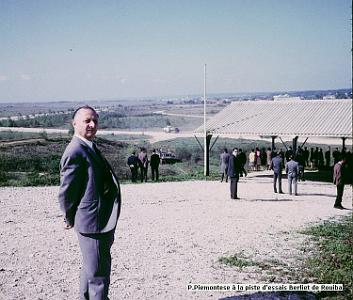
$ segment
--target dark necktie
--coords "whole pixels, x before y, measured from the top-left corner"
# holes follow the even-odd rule
[[[110,169],[107,164],[107,161],[106,160],[100,151],[97,147],[95,143],[93,143],[93,148],[97,156],[104,166],[106,168]]]
[[[104,169],[105,178],[110,178],[112,177],[111,168],[109,164],[105,158],[97,147],[95,143],[93,143],[93,148],[96,154]]]
[[[112,173],[111,169],[107,161],[104,157],[100,151],[97,147],[95,143],[93,143],[93,148],[98,157],[102,164],[104,169],[104,173],[103,171],[104,177],[103,181],[104,183],[104,189],[103,187],[104,194],[108,194],[110,192],[114,190],[116,190],[116,186],[113,180]]]

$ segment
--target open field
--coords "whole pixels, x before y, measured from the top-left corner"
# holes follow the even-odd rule
[[[159,130],[168,125],[178,128],[183,131],[191,131],[200,126],[203,120],[203,104],[187,104],[175,103],[172,101],[158,101],[154,100],[148,102],[140,101],[122,104],[118,102],[104,103],[90,103],[96,109],[100,117],[100,128],[118,130]],[[53,105],[46,103],[36,106],[37,111],[25,105],[2,105],[0,102],[0,127],[48,128],[69,129],[71,116],[75,108],[84,105],[81,103],[64,103]],[[211,117],[225,107],[226,103],[219,103],[210,103],[207,112],[207,118]]]
[[[0,186],[24,186],[55,185],[59,184],[59,162],[62,154],[70,139],[69,135],[58,132],[44,133],[10,132],[0,132]],[[172,139],[170,134],[165,133],[158,142],[151,143],[156,136],[133,134],[125,134],[112,134],[100,135],[96,140],[103,153],[111,163],[116,173],[122,182],[129,180],[130,176],[130,171],[127,164],[127,159],[133,150],[138,153],[140,147],[145,147],[150,155],[153,148],[171,151],[183,162],[172,165],[166,164],[160,165],[160,181],[177,181],[203,178],[203,154],[201,149],[194,137],[180,137]],[[266,141],[238,139],[219,138],[210,153],[210,177],[216,180],[219,176],[219,155],[225,146],[229,149],[236,147],[242,148],[248,154],[253,147],[269,147],[270,143]],[[331,172],[328,170],[314,176],[330,181]],[[280,148],[281,144],[275,145]]]
[[[306,181],[299,183],[299,196],[279,195],[272,193],[272,181],[267,171],[241,179],[239,186],[240,201],[229,200],[229,184],[212,181],[195,181],[152,184],[122,184],[123,208],[116,234],[116,240],[112,249],[113,267],[110,295],[112,299],[217,299],[239,295],[233,292],[187,292],[187,283],[296,283],[311,282],[310,278],[299,277],[304,258],[311,257],[311,242],[303,235],[297,232],[310,224],[352,214],[352,190],[350,186],[346,187],[343,203],[349,210],[333,210],[335,187],[331,184]],[[58,186],[48,187],[0,188],[0,205],[2,213],[0,235],[2,242],[0,246],[0,256],[2,263],[0,275],[0,299],[76,299],[78,295],[80,256],[75,232],[63,230],[63,218],[57,203]],[[230,267],[218,262],[219,258],[234,255],[257,262],[244,268]],[[287,186],[284,181],[285,192]]]

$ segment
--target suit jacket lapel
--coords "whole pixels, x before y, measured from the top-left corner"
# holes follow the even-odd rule
[[[84,148],[93,159],[100,165],[102,165],[102,161],[91,147],[88,146],[84,141],[79,138],[75,136],[74,135],[73,139]]]
[[[88,153],[98,164],[99,165],[103,167],[107,167],[113,177],[114,177],[117,184],[118,193],[120,196],[120,186],[119,181],[117,176],[110,165],[103,156],[101,159],[96,152],[87,145],[84,141],[79,138],[75,136],[74,135],[73,140],[85,149]],[[103,166],[101,165],[104,164]],[[103,162],[102,160],[103,158]]]

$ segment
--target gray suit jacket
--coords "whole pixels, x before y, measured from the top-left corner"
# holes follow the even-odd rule
[[[299,172],[299,166],[298,162],[294,161],[295,160],[290,160],[286,165],[286,172],[288,175],[288,177],[296,178],[298,176]]]
[[[107,161],[103,158],[95,153],[84,141],[77,137],[73,137],[63,154],[60,165],[60,182],[59,199],[60,207],[65,216],[66,223],[72,226],[79,232],[84,233],[98,233],[107,232],[115,229],[120,212],[121,200],[119,183],[117,178]]]
[[[271,166],[269,167],[275,172],[273,173],[280,174],[282,173],[283,165],[283,159],[279,156],[274,156],[276,157],[272,158],[271,162]]]
[[[220,160],[221,164],[220,165],[220,169],[221,173],[226,172],[227,172],[229,163],[230,154],[224,152],[220,154]]]

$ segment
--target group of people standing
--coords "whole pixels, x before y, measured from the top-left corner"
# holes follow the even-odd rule
[[[147,182],[148,172],[148,165],[152,166],[151,167],[151,175],[152,181],[156,180],[157,182],[159,179],[159,171],[160,157],[158,153],[157,153],[155,149],[152,150],[152,153],[149,160],[146,148],[141,147],[138,156],[134,150],[128,158],[127,163],[130,169],[131,173],[131,178],[132,182],[137,182],[140,169],[140,178],[141,182]]]
[[[265,154],[263,150],[261,151],[257,146],[256,148],[251,150],[248,157],[249,161],[249,166],[251,170],[255,171],[259,171],[261,167],[264,163],[264,160]]]
[[[286,159],[286,163],[284,164],[283,154],[280,151],[272,155],[275,156],[271,159],[271,163],[270,168],[274,172],[273,179],[273,185],[274,193],[283,193],[282,186],[282,171],[284,168],[287,175],[288,183],[288,193],[291,195],[294,191],[294,195],[298,195],[297,182],[301,172],[299,163],[298,162],[293,154],[289,154],[289,155]],[[278,184],[278,189],[276,188]]]
[[[224,179],[226,183],[227,181],[228,183],[228,177],[230,177],[228,173],[228,171],[229,161],[232,155],[234,155],[234,150],[236,149],[237,151],[236,155],[237,159],[237,160],[242,167],[239,171],[239,176],[242,177],[242,175],[247,172],[242,171],[246,169],[244,167],[246,163],[246,155],[242,150],[241,148],[235,148],[234,148],[230,154],[227,149],[228,148],[224,148],[223,151],[220,156],[220,165],[221,177],[221,181],[222,183]]]
[[[331,148],[329,145],[325,153],[322,148],[317,147],[313,148],[313,147],[309,149],[306,147],[299,146],[295,152],[289,146],[285,153],[281,151],[285,158],[287,160],[290,155],[295,155],[297,161],[301,166],[306,167],[312,169],[317,169],[321,170],[330,168],[337,163],[341,155],[341,151],[339,151],[337,147],[331,154]],[[268,155],[272,155],[271,151]],[[333,159],[333,165],[332,162],[332,157]],[[268,150],[272,150],[270,148]],[[343,151],[344,153],[344,148]]]
[[[324,154],[321,148],[316,147],[316,149],[312,148],[310,153],[306,146],[303,150],[300,146],[295,152],[288,146],[286,153],[281,150],[277,151],[273,151],[269,147],[266,152],[258,150],[260,148],[253,149],[249,155],[249,168],[254,171],[258,170],[264,159],[263,152],[266,158],[267,170],[273,170],[273,187],[274,193],[278,193],[283,194],[282,183],[282,174],[284,169],[287,176],[288,182],[288,194],[298,195],[298,181],[305,181],[304,172],[305,167],[309,166],[313,168],[331,167],[331,154],[330,147]],[[230,177],[230,191],[232,199],[239,199],[237,193],[237,184],[240,177],[248,175],[245,169],[246,161],[246,155],[240,148],[234,148],[230,154],[225,147],[220,156],[220,162],[221,182],[227,182]],[[337,147],[332,154],[334,167],[333,168],[333,181],[337,188],[337,195],[334,208],[343,209],[341,204],[345,184],[353,182],[353,178],[349,176],[352,165],[352,155],[344,149],[340,152]]]
[[[237,192],[238,191],[237,186],[240,177],[244,175],[247,176],[247,172],[244,167],[246,163],[246,156],[242,149],[234,148],[230,154],[227,149],[228,148],[224,148],[223,152],[220,156],[221,160],[221,182],[223,182],[225,176],[225,181],[228,182],[228,176],[230,179],[230,193],[232,199],[239,199]]]
[[[282,154],[282,158],[288,161],[289,156],[295,154],[296,159],[300,166],[306,167],[312,169],[320,169],[328,168],[332,166],[332,157],[333,159],[333,165],[337,163],[340,152],[337,147],[331,154],[331,149],[330,147],[324,152],[322,148],[317,147],[309,149],[306,147],[299,146],[294,154],[292,147],[288,147],[286,150],[287,151],[279,150]],[[277,155],[277,151],[272,150],[270,147],[266,149],[265,146],[261,148],[257,147],[250,150],[252,151],[247,155],[249,169],[253,171],[260,171],[261,169],[265,169],[270,170],[271,162],[272,158]]]
[[[289,147],[285,154],[285,159],[286,161],[285,168],[288,178],[289,195],[292,193],[292,185],[294,188],[294,193],[297,194],[297,181],[305,181],[304,173],[305,167],[309,166],[313,168],[332,170],[330,146],[324,154],[321,148],[315,147],[317,149],[311,148],[310,153],[306,146],[303,150],[300,146],[294,154],[293,150]],[[353,179],[351,175],[352,161],[352,154],[344,148],[340,152],[337,147],[332,153],[333,161],[333,181],[337,186],[337,198],[334,208],[341,208],[341,204],[344,186],[345,183],[352,183]],[[276,186],[278,181],[278,188],[280,193],[282,192],[281,185],[281,177],[282,169],[284,169],[284,161],[283,152],[280,151],[271,155],[275,156],[271,160],[270,170],[271,168],[274,172],[274,193],[278,192]]]

